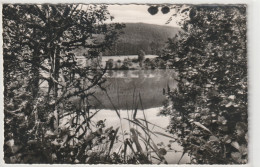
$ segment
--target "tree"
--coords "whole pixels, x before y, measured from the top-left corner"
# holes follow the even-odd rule
[[[108,69],[110,69],[110,71],[113,67],[114,63],[113,59],[109,59],[106,63],[107,63]]]
[[[64,152],[65,148],[70,147],[69,141],[79,141],[79,137],[86,134],[89,124],[88,122],[91,117],[86,117],[86,113],[89,113],[89,103],[87,98],[93,94],[92,88],[96,87],[100,87],[104,81],[103,77],[105,69],[93,69],[88,66],[78,65],[76,49],[83,49],[88,52],[83,56],[87,59],[92,58],[97,58],[101,52],[109,48],[117,38],[119,32],[124,26],[120,24],[103,24],[110,16],[105,5],[51,5],[47,4],[41,5],[27,5],[9,4],[3,6],[3,42],[4,71],[5,135],[5,161],[8,163],[25,163],[29,162],[33,163],[64,162],[73,162],[76,160],[64,160],[69,157],[68,152]],[[65,133],[67,129],[61,130],[64,132],[61,136],[60,121],[67,115],[73,115],[75,122],[72,121],[71,127],[75,129],[75,134],[71,134]],[[79,110],[69,102],[71,97],[80,97],[81,108]],[[27,154],[30,150],[40,157],[31,160]],[[54,140],[53,135],[56,141],[60,140],[54,147],[66,146],[52,150]],[[81,116],[85,117],[83,122],[78,121]],[[46,91],[41,85],[46,82]],[[51,153],[55,154],[56,158],[50,158]],[[33,143],[38,143],[36,147],[32,147]],[[83,128],[83,133],[78,129]],[[63,139],[65,134],[67,140]],[[18,153],[23,149],[22,154]]]
[[[194,5],[181,5],[170,8],[175,8],[178,13],[174,14],[186,19],[181,20],[180,24],[183,30],[173,39],[168,42],[168,46],[164,52],[164,56],[172,60],[174,66],[178,73],[178,88],[175,90],[170,90],[167,95],[168,101],[161,113],[163,115],[167,115],[171,117],[171,122],[168,128],[170,132],[178,136],[177,142],[184,147],[184,153],[190,154],[192,158],[192,163],[217,164],[226,164],[247,163],[248,124],[247,95],[247,61],[246,16],[246,6],[242,5],[230,5],[226,6],[216,5],[208,5],[204,6]]]
[[[121,69],[126,70],[128,70],[132,65],[132,63],[130,59],[129,58],[125,58],[123,61],[123,63],[121,67]]]
[[[140,67],[142,68],[143,62],[145,58],[145,52],[142,50],[140,50],[138,55],[138,59]]]

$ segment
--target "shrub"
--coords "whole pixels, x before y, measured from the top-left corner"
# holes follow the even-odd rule
[[[189,6],[179,12],[189,18],[183,21],[183,30],[179,35],[175,37],[174,43],[169,42],[168,47],[164,54],[170,56],[174,66],[178,73],[177,82],[178,80],[178,89],[167,92],[168,101],[160,114],[171,116],[171,122],[168,128],[171,133],[178,136],[178,141],[184,148],[185,152],[191,155],[192,159],[192,163],[215,164],[228,164],[247,163],[248,151],[247,152],[248,135],[247,88],[247,57],[246,34],[246,7],[242,5],[233,5],[229,6]]]

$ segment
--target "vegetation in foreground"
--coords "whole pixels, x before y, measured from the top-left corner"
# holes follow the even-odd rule
[[[106,92],[103,86],[106,68],[93,68],[78,65],[73,50],[83,47],[87,50],[87,57],[98,57],[100,53],[109,49],[116,40],[124,25],[118,24],[103,24],[110,16],[105,5],[89,5],[83,10],[81,5],[3,5],[4,73],[4,102],[5,126],[4,159],[6,163],[113,163],[146,164],[153,163],[154,158],[159,163],[167,163],[164,156],[168,152],[163,148],[159,148],[152,140],[151,136],[156,134],[149,128],[155,125],[147,121],[144,114],[142,119],[136,119],[137,107],[133,106],[133,116],[128,118],[129,123],[135,124],[126,133],[119,127],[106,127],[104,121],[93,122],[92,118],[100,111],[90,112],[91,106],[88,99],[95,95],[94,89],[99,88]],[[168,42],[168,46],[163,53],[162,57],[173,65],[178,73],[178,88],[167,92],[168,102],[161,114],[171,117],[171,122],[167,130],[174,135],[160,134],[178,142],[192,158],[192,163],[203,164],[234,164],[247,163],[248,152],[247,147],[248,140],[247,103],[246,18],[246,7],[242,5],[224,6],[198,6],[177,5],[170,7],[161,7],[162,13],[167,13],[167,9],[176,9],[178,15],[184,18],[180,21],[183,31]],[[77,108],[69,99],[73,97],[80,97],[80,104]],[[158,7],[152,6],[148,11],[153,15],[158,12]],[[42,91],[40,85],[47,82],[47,91]],[[120,113],[115,106],[114,110],[120,119]],[[115,149],[116,143],[122,144],[119,149]],[[140,106],[143,101],[139,95]],[[140,127],[142,133],[135,127]]]
[[[110,18],[106,5],[52,5],[48,4],[38,5],[29,5],[7,4],[3,6],[4,72],[4,104],[5,124],[4,159],[6,163],[88,163],[92,164],[103,163],[118,163],[147,164],[152,163],[152,159],[157,159],[159,163],[166,162],[164,158],[166,151],[157,147],[151,140],[151,134],[145,116],[142,121],[135,118],[137,108],[133,106],[135,110],[133,117],[129,117],[129,121],[143,129],[145,135],[141,135],[136,128],[130,127],[128,136],[118,127],[106,127],[103,120],[97,122],[91,121],[99,111],[90,112],[92,106],[89,102],[89,97],[94,97],[95,90],[99,88],[107,93],[103,86],[105,80],[104,76],[107,67],[103,68],[97,63],[95,68],[85,65],[78,64],[74,51],[80,48],[85,48],[86,52],[83,56],[87,59],[97,58],[103,52],[111,47],[118,37],[124,25],[120,24],[104,24],[105,20]],[[70,102],[73,97],[79,98],[79,107]],[[122,143],[118,150],[114,149],[115,143]],[[114,110],[120,119],[120,112],[114,106]],[[139,144],[142,139],[145,146]]]
[[[178,136],[177,140],[184,148],[185,152],[191,155],[193,164],[243,164],[248,162],[248,132],[247,67],[246,9],[246,5],[235,5],[223,6],[219,5],[205,6],[193,6],[173,6],[179,13],[184,18],[180,24],[184,31],[168,42],[168,46],[165,50],[164,57],[173,63],[177,73],[178,89],[169,91],[167,96],[168,102],[160,114],[172,117],[171,122],[168,128],[169,132]],[[153,7],[151,11],[155,12],[157,7]]]

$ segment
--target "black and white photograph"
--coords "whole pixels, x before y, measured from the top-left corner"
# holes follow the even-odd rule
[[[70,3],[23,3],[2,3],[2,10],[3,88],[4,117],[3,158],[4,164],[164,164],[208,164],[235,165],[248,164],[249,155],[248,78],[248,39],[247,35],[248,25],[248,4],[173,4],[164,3],[158,4],[142,3],[138,4]]]

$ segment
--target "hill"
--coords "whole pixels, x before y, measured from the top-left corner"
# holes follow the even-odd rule
[[[103,54],[104,55],[137,55],[140,50],[144,50],[146,54],[158,54],[158,50],[160,50],[165,44],[168,38],[174,37],[176,33],[177,34],[180,29],[176,27],[163,26],[159,25],[140,23],[125,23],[126,27],[123,29],[124,33],[125,34],[120,35],[119,39],[113,48],[109,51]]]

